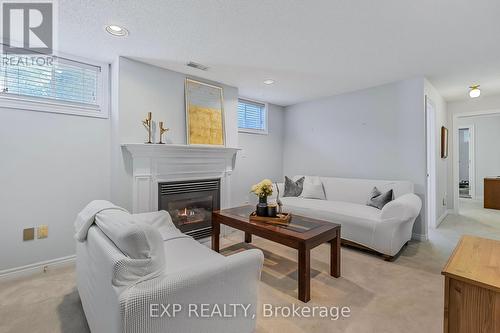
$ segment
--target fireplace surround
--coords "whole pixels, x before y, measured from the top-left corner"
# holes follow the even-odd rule
[[[139,213],[157,211],[161,209],[159,198],[161,194],[159,184],[181,182],[191,182],[209,180],[219,180],[219,208],[222,209],[231,207],[230,193],[231,189],[231,176],[234,166],[238,148],[206,146],[167,144],[162,145],[154,144],[123,144],[124,157],[131,165],[132,187],[131,191],[132,199],[132,212]]]

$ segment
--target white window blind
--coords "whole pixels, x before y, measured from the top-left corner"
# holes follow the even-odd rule
[[[238,99],[238,123],[239,129],[246,130],[253,132],[260,132],[267,133],[267,112],[265,104],[247,100],[243,99]]]
[[[12,100],[18,100],[56,105],[77,109],[79,112],[68,112],[83,114],[100,112],[104,101],[107,96],[103,96],[106,90],[102,89],[103,85],[102,71],[101,66],[86,63],[65,58],[53,56],[50,61],[30,61],[22,58],[18,61],[13,60],[0,64],[0,97]]]

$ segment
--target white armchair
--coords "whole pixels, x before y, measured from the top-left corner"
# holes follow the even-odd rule
[[[129,333],[228,332],[253,332],[255,328],[258,287],[264,254],[259,250],[249,250],[226,257],[215,252],[191,238],[179,232],[171,222],[170,216],[165,212],[132,215],[125,211],[109,209],[96,213],[95,223],[88,228],[85,239],[77,242],[77,257],[76,262],[77,286],[90,329],[95,333],[112,333],[125,332]],[[228,318],[217,316],[205,318],[199,308],[198,317],[189,304],[199,305],[206,304],[211,309],[217,306],[221,309],[238,303],[247,307],[245,311],[240,307],[234,317]],[[174,316],[167,316],[162,309],[175,304],[183,309]]]

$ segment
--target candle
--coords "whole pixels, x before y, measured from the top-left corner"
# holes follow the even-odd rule
[[[267,207],[267,213],[268,217],[276,217],[277,215],[277,206],[274,204],[269,204]]]

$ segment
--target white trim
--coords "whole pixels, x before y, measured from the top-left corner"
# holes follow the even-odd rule
[[[444,220],[450,213],[451,211],[452,210],[449,209],[445,210],[441,216],[437,219],[436,223],[436,227],[437,229]]]
[[[437,172],[436,169],[438,149],[437,148],[437,136],[436,115],[436,108],[434,103],[426,94],[425,99],[426,146],[426,203],[425,201],[426,222],[424,230],[427,235],[429,227],[434,228],[437,226],[436,214],[437,210],[436,205],[437,188],[436,179]]]
[[[53,268],[68,265],[74,262],[76,258],[76,255],[72,255],[68,256],[45,261],[43,261],[27,265],[4,270],[0,271],[0,280],[17,278],[43,272],[49,268]]]
[[[427,241],[428,239],[427,235],[423,234],[416,233],[412,233],[412,239],[414,240],[423,241]]]
[[[452,121],[453,131],[452,129],[453,137],[452,175],[453,193],[453,210],[455,214],[459,215],[459,192],[458,185],[459,181],[458,158],[458,131],[456,130],[457,126],[458,118],[464,118],[478,116],[486,116],[500,114],[500,110],[487,110],[483,111],[478,111],[459,113],[453,114]]]
[[[250,129],[246,128],[240,128],[238,125],[238,132],[250,134],[267,135],[269,134],[269,110],[268,105],[269,103],[241,96],[239,96],[238,99],[238,104],[240,99],[246,101],[252,102],[265,105],[264,106],[265,114],[265,129],[263,130]]]
[[[4,94],[0,93],[0,108],[16,109],[32,111],[74,115],[101,118],[109,118],[110,111],[109,106],[110,93],[109,64],[103,62],[95,61],[74,56],[70,56],[60,52],[55,52],[53,56],[75,61],[80,63],[92,65],[100,68],[100,73],[98,76],[98,105],[94,106],[51,99],[39,98],[31,96]]]

